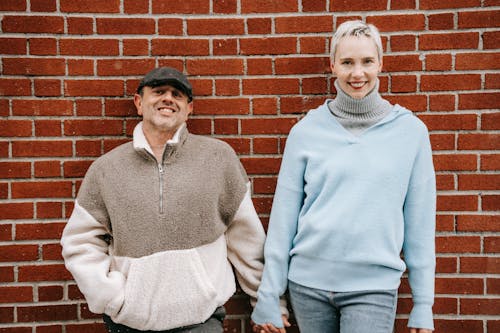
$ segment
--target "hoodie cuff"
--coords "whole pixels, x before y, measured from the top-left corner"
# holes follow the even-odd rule
[[[408,323],[408,327],[413,328],[421,328],[434,330],[433,320],[432,305],[422,304],[415,304],[410,314]]]

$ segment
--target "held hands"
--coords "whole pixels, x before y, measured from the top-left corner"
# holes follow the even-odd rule
[[[414,328],[410,328],[410,333],[432,333],[433,331],[429,329]]]
[[[252,322],[252,328],[254,333],[286,333],[286,327],[290,327],[291,326],[289,322],[287,317],[283,314],[282,317],[284,327],[282,328],[277,328],[272,324],[268,323],[260,325],[256,324]]]

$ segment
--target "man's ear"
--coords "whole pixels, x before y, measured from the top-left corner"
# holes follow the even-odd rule
[[[137,110],[138,115],[141,115],[142,117],[142,99],[141,95],[137,94],[135,94],[134,97],[134,103]]]
[[[193,103],[193,101],[192,101],[188,103],[188,107],[189,113],[187,114],[192,114],[194,106]]]

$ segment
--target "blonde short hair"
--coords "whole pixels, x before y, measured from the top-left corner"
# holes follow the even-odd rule
[[[335,54],[338,45],[341,39],[350,36],[357,36],[355,37],[365,36],[372,39],[376,46],[378,54],[379,61],[382,61],[383,51],[382,43],[379,31],[374,25],[365,23],[365,22],[357,20],[353,20],[351,21],[347,21],[341,24],[337,29],[331,40],[330,59],[332,63],[334,62]]]

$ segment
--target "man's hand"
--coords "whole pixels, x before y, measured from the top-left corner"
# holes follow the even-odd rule
[[[268,323],[260,325],[252,323],[253,327],[252,328],[254,333],[286,333],[286,327],[290,327],[291,326],[289,322],[287,317],[283,314],[282,317],[284,327],[282,328],[278,328],[276,327],[272,324]]]
[[[429,329],[415,328],[410,328],[410,333],[432,333],[433,331]]]

